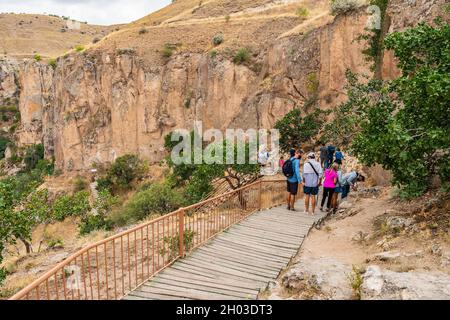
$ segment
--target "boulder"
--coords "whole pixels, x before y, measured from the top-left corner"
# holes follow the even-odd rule
[[[447,274],[438,272],[434,273],[406,272],[395,272],[388,270],[382,270],[379,266],[373,265],[368,267],[363,277],[363,282],[361,288],[361,300],[450,300],[450,278]]]
[[[282,278],[282,285],[287,288],[293,290],[302,291],[309,290],[312,295],[312,299],[321,299],[342,300],[351,299],[353,293],[349,283],[348,276],[352,271],[351,267],[336,260],[331,258],[306,258],[293,266]]]

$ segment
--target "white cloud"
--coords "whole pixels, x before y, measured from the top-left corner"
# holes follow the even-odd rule
[[[0,12],[30,13],[39,14],[54,14],[67,16],[80,21],[86,21],[92,24],[97,24],[106,25],[132,22],[171,3],[171,0],[134,0],[130,1],[120,0],[17,0],[13,1],[9,0],[0,0]]]

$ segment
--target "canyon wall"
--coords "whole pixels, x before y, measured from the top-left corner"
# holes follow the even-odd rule
[[[21,88],[19,107],[23,122],[16,135],[20,145],[44,142],[47,156],[55,158],[57,168],[64,172],[88,170],[93,164],[110,162],[122,155],[129,153],[136,154],[152,162],[157,162],[165,156],[163,145],[165,135],[178,128],[192,129],[194,120],[203,121],[204,129],[215,128],[223,130],[227,128],[272,128],[275,122],[296,106],[302,106],[306,113],[316,104],[325,109],[332,107],[345,99],[345,72],[348,68],[355,72],[371,75],[369,64],[361,53],[366,45],[355,40],[364,30],[367,20],[367,14],[363,11],[339,16],[331,22],[305,33],[279,37],[276,41],[253,57],[251,64],[237,65],[224,55],[213,57],[208,53],[186,52],[174,55],[163,64],[147,62],[133,49],[105,50],[89,50],[83,53],[75,53],[59,58],[57,68],[30,61],[21,65],[17,85]],[[388,9],[392,21],[390,31],[406,27],[399,22],[398,9],[409,5],[405,1],[397,0]],[[382,74],[388,77],[398,74],[393,56],[389,52],[383,57]],[[421,14],[423,5],[417,1]],[[11,86],[6,86],[12,93]]]

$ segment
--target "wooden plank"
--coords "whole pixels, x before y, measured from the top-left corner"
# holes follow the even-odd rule
[[[158,277],[151,281],[152,284],[161,284],[168,285],[172,286],[176,288],[182,288],[191,289],[208,292],[219,294],[231,295],[237,297],[242,298],[246,298],[250,296],[257,296],[258,292],[255,290],[251,292],[247,290],[241,289],[235,289],[225,288],[222,286],[216,284],[212,285],[208,285],[207,283],[198,283],[191,281],[187,282],[184,280],[179,280],[169,279],[166,277]]]
[[[191,271],[191,272],[207,276],[208,275],[214,275],[219,277],[223,277],[228,279],[232,279],[238,281],[242,281],[243,283],[254,284],[262,287],[263,286],[267,285],[267,280],[259,280],[251,279],[238,275],[226,273],[212,269],[205,269],[201,267],[185,264],[178,263],[171,266],[173,268],[187,272]]]
[[[302,236],[299,236],[295,239],[290,238],[281,236],[282,235],[269,234],[268,232],[260,231],[252,229],[243,229],[233,228],[228,231],[229,234],[243,235],[246,236],[250,236],[254,238],[258,238],[263,239],[274,241],[280,241],[293,245],[297,245],[298,247],[298,243],[302,240]]]
[[[302,222],[298,221],[298,222],[281,223],[274,221],[266,221],[262,219],[258,219],[251,218],[244,220],[240,223],[240,225],[251,224],[256,224],[266,226],[270,226],[272,231],[279,231],[280,229],[285,231],[292,232],[296,232],[297,231],[299,227],[308,228],[312,225],[311,223],[307,222]]]
[[[229,233],[226,235],[221,235],[221,239],[227,240],[229,239],[238,241],[242,241],[248,245],[255,245],[259,247],[265,248],[268,250],[275,250],[279,253],[282,252],[287,254],[291,254],[297,251],[298,247],[297,245],[292,245],[281,243],[282,242],[277,243],[269,240],[242,235],[231,234]]]
[[[140,288],[140,292],[145,292],[167,296],[193,299],[198,300],[239,300],[239,297],[232,296],[228,295],[218,294],[202,291],[175,287],[171,286],[154,284],[154,286],[149,286],[145,285]]]
[[[274,268],[278,268],[286,263],[281,261],[268,259],[253,252],[252,253],[240,251],[235,249],[222,246],[215,245],[205,246],[198,248],[197,250],[204,252],[221,255],[221,256],[234,258],[245,259],[250,262],[259,263],[264,263],[268,266]]]
[[[163,300],[161,299],[168,300],[191,300],[187,298],[186,298],[170,296],[168,295],[154,294],[147,292],[137,290],[131,293],[124,298],[126,300]]]
[[[303,236],[309,232],[310,228],[310,227],[297,226],[296,228],[281,228],[259,223],[251,222],[245,222],[241,224],[243,227],[252,228],[256,228],[262,230],[274,232],[277,232],[281,234],[286,234],[292,236]]]
[[[248,247],[242,244],[238,244],[232,243],[225,241],[221,241],[218,237],[213,244],[210,244],[206,247],[213,248],[222,248],[227,249],[232,251],[236,251],[239,253],[243,253],[254,256],[266,259],[277,262],[286,263],[286,258],[278,256],[256,249]]]
[[[165,270],[165,271],[158,275],[158,277],[169,277],[172,279],[179,279],[186,282],[191,281],[196,281],[196,283],[205,283],[213,285],[217,285],[225,287],[234,289],[238,289],[244,292],[248,292],[250,293],[255,292],[259,292],[257,286],[253,285],[248,285],[242,282],[238,281],[234,281],[233,279],[222,278],[216,277],[218,278],[211,278],[197,275],[193,273],[187,272],[183,272],[170,268]]]
[[[229,229],[229,231],[238,231],[255,234],[260,234],[264,236],[267,236],[272,237],[276,239],[281,238],[293,242],[297,241],[301,236],[297,235],[294,236],[290,235],[282,234],[276,231],[266,230],[256,230],[253,228],[247,227],[240,225],[236,225]]]
[[[298,249],[298,243],[290,243],[282,239],[274,240],[268,238],[261,235],[261,234],[257,235],[253,234],[238,232],[234,232],[230,230],[230,231],[225,234],[232,237],[234,237],[237,239],[248,239],[248,241],[268,246],[273,246],[273,247],[281,249],[281,250],[286,249]]]
[[[272,277],[278,275],[279,271],[266,269],[260,266],[252,266],[245,264],[241,262],[237,262],[227,259],[221,258],[217,256],[209,256],[199,252],[197,252],[190,258],[200,261],[216,264],[221,266],[233,268],[237,270],[241,270],[250,273],[263,276],[267,276]]]
[[[222,267],[217,265],[206,263],[193,261],[189,261],[183,260],[182,265],[194,266],[202,268],[204,268],[206,273],[207,272],[214,271],[223,273],[224,275],[227,274],[238,276],[243,277],[241,278],[261,281],[268,281],[272,279],[271,277],[257,275],[234,269],[230,267]]]
[[[260,260],[250,258],[248,255],[242,254],[244,255],[229,254],[226,252],[215,252],[212,250],[204,250],[204,248],[199,248],[195,250],[204,254],[209,255],[213,257],[217,257],[237,262],[240,262],[246,265],[255,266],[263,266],[265,269],[275,271],[280,270],[283,265],[282,263],[274,264],[268,261],[263,259],[258,259]]]
[[[254,250],[267,253],[270,254],[290,260],[295,252],[296,251],[292,251],[292,253],[285,252],[285,250],[275,250],[277,249],[272,247],[270,248],[265,247],[257,244],[253,244],[248,242],[244,244],[242,244],[242,242],[237,239],[231,237],[227,238],[221,237],[215,240],[218,242],[223,243],[229,243],[233,244],[240,245],[251,250]]]
[[[292,238],[298,238],[303,236],[303,235],[298,233],[292,234],[287,234],[285,230],[284,231],[280,231],[272,230],[268,227],[267,226],[263,227],[255,225],[245,224],[247,225],[242,224],[238,226],[236,226],[233,228],[239,227],[239,229],[245,229],[251,231],[255,230],[259,232],[266,232],[279,234],[279,235],[284,237],[284,236]],[[305,232],[306,234],[306,229]]]

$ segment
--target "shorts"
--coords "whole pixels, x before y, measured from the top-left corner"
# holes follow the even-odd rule
[[[294,196],[298,194],[298,188],[299,184],[298,182],[292,183],[288,181],[287,182],[287,193],[288,191],[291,195],[295,195]]]
[[[341,194],[342,192],[343,194],[343,188],[341,187],[336,187],[335,189],[335,193]]]
[[[319,191],[319,187],[306,187],[305,185],[304,190],[304,194],[307,195],[314,195],[314,196],[318,195]]]

